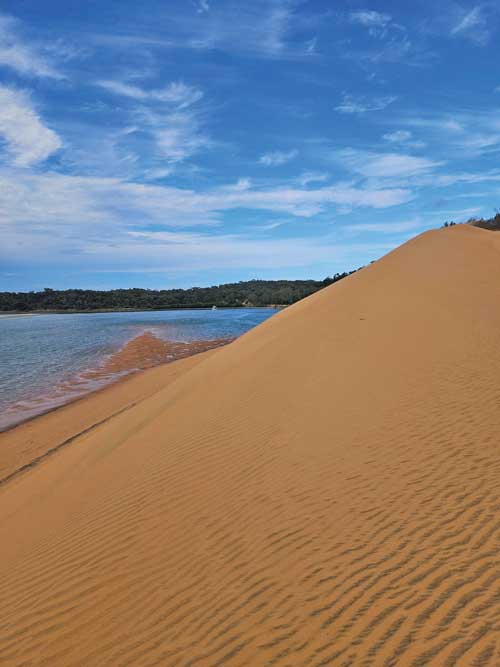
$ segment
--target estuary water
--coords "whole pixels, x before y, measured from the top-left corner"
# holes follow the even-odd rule
[[[269,308],[251,309],[190,310],[75,314],[49,314],[14,316],[0,316],[0,430],[4,429],[95,389],[103,383],[113,381],[113,376],[98,380],[83,380],[87,372],[97,368],[130,341],[146,333],[162,340],[185,343],[237,337],[264,321],[277,311]],[[133,367],[122,372],[132,372]]]

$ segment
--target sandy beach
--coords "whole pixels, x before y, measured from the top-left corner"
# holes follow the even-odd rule
[[[497,667],[500,663],[500,411],[500,235],[464,225],[420,235],[364,269],[281,312],[227,346],[152,369],[0,435],[1,478],[23,469],[0,486],[0,600],[0,665],[90,666],[155,665],[174,667],[307,667]],[[69,443],[48,456],[44,454],[69,439]]]

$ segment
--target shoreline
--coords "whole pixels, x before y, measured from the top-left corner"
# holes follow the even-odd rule
[[[15,311],[6,311],[0,312],[0,318],[20,317],[24,316],[43,315],[86,314],[143,312],[162,312],[185,311],[193,310],[200,311],[209,311],[215,309],[211,307],[173,306],[174,307],[156,308],[151,308],[147,309],[141,308],[137,309],[133,308],[105,309],[80,310],[76,309],[58,310]],[[247,310],[270,309],[282,310],[292,304],[269,304],[261,306],[244,305],[226,306],[216,306],[215,310]]]
[[[97,366],[82,370],[72,377],[50,388],[45,394],[22,401],[24,405],[16,408],[16,403],[11,404],[4,412],[3,425],[0,421],[0,435],[41,416],[47,414],[97,392],[138,373],[157,366],[174,362],[231,343],[235,338],[225,338],[180,342],[163,340],[146,331],[128,340],[125,344],[103,359]],[[7,413],[14,415],[10,422],[6,417]],[[21,416],[18,420],[16,413]]]
[[[71,404],[79,400],[116,384],[123,380],[152,368],[168,364],[229,344],[234,338],[209,339],[187,342],[181,342],[162,340],[150,332],[146,331],[131,339],[111,354],[103,358],[99,365],[83,370],[71,378],[55,386],[51,387],[50,391],[39,397],[32,397],[34,401],[43,400],[45,404],[41,409],[25,407],[19,409],[19,414],[25,412],[26,416],[12,422],[0,427],[0,435],[30,421]],[[15,403],[10,408],[15,408]]]
[[[139,404],[173,382],[221,348],[233,340],[202,348],[204,343],[211,343],[215,341],[196,341],[197,347],[189,354],[141,368],[131,370],[126,374],[118,375],[107,383],[87,392],[76,396],[61,404],[50,407],[38,414],[30,416],[0,430],[0,447],[2,451],[2,458],[0,462],[0,487],[39,463],[68,444],[119,414]],[[136,341],[140,336],[130,342]]]

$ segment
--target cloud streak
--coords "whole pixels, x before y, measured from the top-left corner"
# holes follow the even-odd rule
[[[470,10],[462,14],[459,20],[453,26],[450,32],[451,36],[456,37],[463,37],[472,41],[480,45],[486,44],[490,37],[486,15],[482,6],[478,5]]]
[[[203,92],[195,87],[187,85],[182,82],[172,82],[167,86],[161,89],[146,90],[138,86],[130,84],[125,82],[113,80],[100,80],[95,84],[115,94],[142,101],[154,101],[174,105],[178,108],[181,109],[191,106],[203,97]]]
[[[387,153],[373,153],[368,151],[351,149],[345,149],[336,154],[337,159],[349,170],[375,181],[391,179],[395,180],[404,179],[427,174],[444,165],[443,161],[437,161],[426,158],[391,152]]]
[[[4,86],[0,86],[0,135],[7,144],[6,156],[7,160],[17,167],[30,167],[45,160],[61,148],[62,142],[56,133],[45,126],[33,107],[27,94],[22,91],[15,90]]]
[[[241,209],[289,215],[296,219],[309,219],[317,213],[338,206],[385,208],[408,200],[412,196],[407,190],[358,188],[342,183],[313,190],[295,188],[253,189],[248,182],[214,188],[202,193],[186,189],[126,182],[122,180],[73,177],[55,173],[29,174],[14,170],[0,172],[0,233],[2,237],[0,256],[6,260],[67,263],[69,258],[90,267],[130,271],[149,264],[149,270],[174,270],[236,268],[302,266],[320,261],[331,261],[338,245],[333,238],[299,236],[277,239],[255,239],[251,233],[221,231],[225,213]],[[347,249],[338,247],[338,253],[345,253]],[[270,223],[269,229],[277,225]]]
[[[15,71],[21,76],[60,79],[65,78],[62,74],[58,72],[51,62],[50,58],[43,54],[37,46],[22,39],[19,33],[19,23],[11,17],[0,14],[0,65]]]
[[[259,159],[259,163],[265,166],[270,167],[274,167],[283,165],[293,160],[298,156],[298,152],[295,148],[291,150],[286,152],[280,151],[276,151],[263,154]]]
[[[356,96],[349,94],[344,94],[341,103],[334,108],[338,112],[346,114],[363,114],[369,112],[379,111],[383,110],[396,101],[397,97],[395,96],[382,96],[374,97],[370,99],[365,97]]]

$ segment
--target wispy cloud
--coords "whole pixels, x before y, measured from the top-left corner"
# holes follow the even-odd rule
[[[408,141],[412,136],[412,132],[403,130],[398,130],[393,132],[384,134],[383,137],[386,141],[393,143],[400,143]]]
[[[402,117],[398,119],[399,124],[418,129],[427,133],[427,137],[435,143],[446,147],[448,153],[456,156],[479,156],[500,151],[500,113],[496,110],[479,110],[474,111],[458,110],[453,113],[423,113],[412,115],[406,118]]]
[[[424,128],[428,128],[432,130],[454,134],[462,133],[465,129],[463,124],[456,119],[457,114],[452,115],[444,113],[446,114],[414,115],[400,121],[414,127]]]
[[[302,187],[307,186],[312,183],[320,183],[326,181],[329,177],[329,173],[319,172],[305,172],[296,180]]]
[[[127,97],[137,100],[145,101],[150,100],[172,104],[181,109],[192,105],[203,97],[203,92],[196,87],[187,85],[182,82],[172,82],[164,88],[147,90],[135,85],[130,84],[126,82],[114,80],[101,80],[96,82],[97,85],[117,95],[121,95]]]
[[[286,152],[280,151],[276,151],[263,154],[259,159],[259,163],[264,165],[268,167],[280,166],[296,158],[299,152],[295,149]]]
[[[392,19],[391,15],[371,10],[360,10],[358,11],[351,12],[350,17],[351,22],[361,25],[367,28],[372,35],[375,36],[383,35],[385,32]]]
[[[369,112],[384,110],[398,98],[395,96],[383,96],[375,97],[370,99],[365,97],[356,96],[349,94],[344,94],[341,103],[335,107],[335,110],[342,113],[351,114],[361,114]]]
[[[170,114],[164,118],[159,118],[154,132],[157,144],[161,153],[169,163],[175,163],[183,161],[197,153],[202,149],[210,147],[212,144],[210,138],[201,131],[197,117],[192,113],[178,111],[180,112]]]
[[[192,47],[246,52],[265,57],[279,57],[287,54],[291,49],[286,41],[293,15],[293,4],[288,0],[255,0],[254,2],[218,8],[210,13],[210,22],[205,22],[197,26],[192,26],[193,34],[189,42]]]
[[[373,76],[374,70],[380,68],[388,63],[420,66],[430,61],[434,56],[423,38],[421,31],[416,32],[395,21],[389,13],[376,11],[371,9],[364,9],[349,12],[346,16],[347,23],[359,26],[367,32],[368,36],[361,41],[357,39],[349,40],[342,44],[341,56],[354,62]]]
[[[362,150],[348,149],[337,152],[336,157],[346,168],[367,178],[375,180],[394,179],[399,179],[422,175],[433,171],[445,163],[426,158],[391,152],[387,153],[374,153]]]
[[[197,12],[201,14],[208,12],[210,10],[210,6],[208,0],[195,0],[194,3]]]
[[[248,181],[239,181],[234,187],[222,186],[201,192],[188,189],[149,184],[134,183],[114,178],[87,178],[53,173],[38,174],[16,171],[0,172],[1,201],[0,206],[0,220],[6,225],[60,225],[71,201],[71,226],[95,224],[105,226],[108,230],[130,229],[132,223],[139,228],[151,224],[171,227],[215,224],[221,221],[222,212],[239,209],[284,213],[300,218],[309,218],[331,206],[385,208],[410,200],[413,194],[405,189],[356,187],[346,182],[321,188],[307,189],[289,187],[253,188]]]
[[[461,11],[459,19],[454,24],[451,29],[450,34],[455,37],[458,36],[468,39],[478,44],[483,45],[487,43],[490,37],[490,31],[488,25],[487,17],[483,6],[477,5],[469,11]]]
[[[388,142],[392,144],[401,144],[408,148],[424,148],[426,145],[426,143],[420,140],[412,140],[413,135],[411,131],[405,130],[395,130],[397,131],[390,132],[383,135],[383,139]]]
[[[257,239],[246,233],[230,233],[213,228],[205,230],[203,225],[212,225],[220,220],[221,212],[238,208],[250,208],[307,217],[323,207],[338,202],[344,205],[389,206],[408,197],[407,193],[392,191],[373,191],[342,185],[310,191],[285,188],[266,190],[215,188],[203,194],[181,189],[128,183],[120,180],[71,177],[53,173],[35,175],[3,172],[0,176],[0,227],[2,238],[0,257],[16,257],[23,262],[37,258],[42,264],[58,260],[59,267],[80,258],[94,269],[134,271],[147,266],[147,271],[164,270],[220,269],[224,267],[275,268],[282,266],[300,266],[321,261],[331,262],[337,245],[333,237],[317,236],[300,236],[277,239]],[[337,250],[345,257],[345,253],[360,249],[344,247]],[[195,231],[178,228],[187,225],[202,225]],[[71,202],[71,219],[68,219],[68,202]]]
[[[22,91],[0,86],[0,135],[6,143],[6,160],[19,167],[28,167],[43,161],[58,150],[63,144],[56,133],[44,125],[34,108],[28,95]]]
[[[353,234],[366,233],[397,234],[422,228],[423,224],[420,219],[411,220],[402,222],[372,223],[364,223],[354,224],[348,227],[349,233]]]
[[[131,101],[131,106],[127,109],[132,125],[125,131],[131,145],[136,145],[145,134],[154,140],[159,158],[169,164],[147,169],[146,180],[165,177],[172,169],[172,165],[182,162],[212,145],[212,139],[202,130],[198,111],[192,107],[203,98],[203,92],[198,88],[182,82],[172,82],[161,88],[147,89],[126,81],[105,79],[94,82],[100,87],[112,94],[124,97]],[[125,144],[123,131],[118,137]]]
[[[169,15],[169,22],[172,28],[172,34],[166,39],[161,30],[155,30],[155,26],[150,26],[141,33],[137,28],[121,34],[116,33],[112,35],[101,34],[93,36],[98,43],[114,48],[132,47],[136,46],[173,49],[187,49],[197,51],[217,51],[266,59],[292,59],[312,57],[316,52],[317,32],[311,28],[306,35],[296,10],[301,3],[296,0],[254,0],[250,2],[225,2],[209,3],[204,0],[196,0],[194,4],[196,11],[180,11]]]
[[[10,68],[22,76],[61,79],[65,77],[56,69],[47,53],[43,53],[41,49],[35,44],[23,39],[20,33],[20,23],[11,17],[0,14],[0,66]]]

